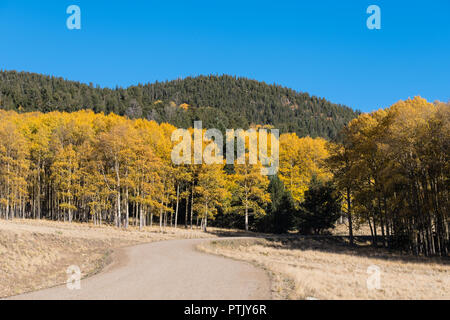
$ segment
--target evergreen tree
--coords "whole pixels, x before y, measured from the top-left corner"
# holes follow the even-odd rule
[[[301,205],[297,215],[296,222],[297,227],[300,233],[305,234],[320,234],[329,229],[334,228],[335,224],[341,213],[341,200],[334,188],[330,183],[323,183],[313,180],[309,188],[305,193],[305,200]]]
[[[276,176],[270,177],[270,183],[268,188],[272,202],[268,206],[268,214],[258,221],[258,228],[260,231],[279,234],[286,233],[294,227],[294,221],[295,211],[294,202],[289,191],[286,190],[282,181],[277,174]]]
[[[90,109],[98,113],[113,113],[127,116],[132,119],[141,118],[170,123],[178,127],[188,128],[192,126],[194,120],[202,120],[205,127],[216,128],[223,131],[227,128],[241,128],[246,129],[254,124],[271,125],[283,132],[295,132],[299,137],[308,136],[332,139],[336,137],[341,128],[360,113],[344,106],[335,104],[325,100],[273,84],[272,85],[244,78],[238,78],[226,75],[189,77],[184,79],[112,89],[96,87],[59,78],[30,73],[10,71],[0,71],[0,107],[6,110],[12,110],[20,112],[35,111],[47,112],[54,111],[62,111],[71,112],[83,109]]]

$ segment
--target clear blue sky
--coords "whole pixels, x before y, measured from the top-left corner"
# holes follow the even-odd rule
[[[369,111],[390,105],[398,100],[420,95],[430,100],[450,101],[450,0],[407,1],[403,0],[301,1],[236,1],[232,0],[220,1],[106,1],[102,0],[44,1],[0,0],[0,68],[49,74],[69,79],[111,87],[167,80],[202,74],[230,74],[278,84],[309,93],[364,111]],[[71,3],[81,7],[82,30],[69,31],[66,27],[66,9]],[[380,5],[382,17],[382,30],[368,30],[366,8],[372,4]]]

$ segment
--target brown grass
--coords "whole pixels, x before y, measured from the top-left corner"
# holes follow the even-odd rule
[[[369,236],[371,235],[370,228],[366,223],[361,225],[355,224],[354,223],[353,230],[353,235],[356,236]],[[331,230],[332,235],[344,236],[348,236],[349,231],[348,228],[348,224],[346,223],[337,223],[335,228]],[[380,227],[377,227],[377,234],[380,235],[382,234],[381,229]]]
[[[306,299],[310,298],[323,299],[450,299],[450,265],[448,260],[421,258],[402,255],[368,247],[351,248],[339,238],[329,237],[296,237],[294,238],[282,238],[215,241],[199,245],[200,250],[207,252],[250,262],[267,270],[272,276],[273,294],[276,299]],[[371,265],[379,266],[381,273],[381,290],[368,290],[367,285],[368,274],[367,269]]]
[[[66,223],[41,220],[20,220],[8,221],[0,220],[0,297],[5,297],[49,287],[64,283],[67,278],[66,270],[71,265],[79,265],[84,278],[97,272],[110,262],[110,255],[113,249],[142,243],[173,239],[194,238],[211,238],[220,235],[232,235],[237,232],[211,228],[207,234],[198,230],[167,228],[165,232],[160,232],[158,227],[151,228],[147,227],[141,232],[134,227],[124,230],[108,226],[95,226],[90,224]]]

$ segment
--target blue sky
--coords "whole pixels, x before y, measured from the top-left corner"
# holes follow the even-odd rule
[[[386,107],[399,100],[419,95],[431,100],[450,101],[450,0],[408,1],[399,0],[305,1],[233,1],[102,1],[44,1],[0,0],[0,68],[49,74],[69,79],[111,87],[167,80],[202,74],[230,74],[278,84],[315,95],[365,111]],[[81,7],[82,30],[68,30],[66,26],[66,8],[73,3]],[[381,8],[382,30],[368,30],[366,8],[375,3]]]

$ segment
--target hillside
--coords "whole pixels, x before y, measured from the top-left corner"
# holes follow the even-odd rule
[[[2,109],[24,112],[35,111],[48,112],[57,110],[70,112],[82,109],[91,109],[97,112],[114,113],[135,118],[141,117],[159,122],[168,122],[178,127],[191,127],[194,120],[202,120],[205,127],[215,127],[223,130],[227,128],[247,128],[253,124],[270,124],[284,132],[294,132],[301,136],[318,136],[333,139],[344,125],[357,116],[358,112],[347,107],[335,104],[323,99],[276,85],[271,85],[253,80],[228,76],[207,76],[189,77],[185,79],[112,89],[96,87],[76,82],[38,74],[10,71],[0,71],[0,105]]]

